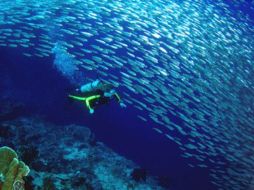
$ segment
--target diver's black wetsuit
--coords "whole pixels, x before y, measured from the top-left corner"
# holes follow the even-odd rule
[[[109,103],[111,98],[110,97],[106,97],[104,96],[104,92],[101,90],[98,90],[94,91],[92,95],[100,95],[100,98],[92,100],[90,104],[92,108],[94,108],[101,105],[107,104]]]

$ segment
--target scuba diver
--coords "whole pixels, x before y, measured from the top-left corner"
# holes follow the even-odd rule
[[[113,85],[109,83],[104,83],[98,79],[90,83],[83,85],[78,89],[76,89],[76,93],[78,93],[78,95],[73,95],[69,94],[68,96],[69,98],[83,102],[89,110],[89,111],[92,115],[94,113],[94,109],[99,106],[104,104],[108,104],[111,100],[116,99],[119,103],[121,107],[126,107],[126,106],[122,101],[120,97],[115,90]]]

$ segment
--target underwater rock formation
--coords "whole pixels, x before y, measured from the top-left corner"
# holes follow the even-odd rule
[[[137,181],[145,181],[146,179],[147,171],[145,169],[137,168],[133,170],[131,174],[134,180]]]
[[[96,141],[93,133],[86,126],[73,125],[59,126],[44,121],[37,116],[29,117],[20,117],[14,120],[4,121],[0,122],[0,145],[7,145],[14,148],[20,156],[29,166],[31,171],[26,179],[26,190],[63,190],[67,189],[84,190],[109,190],[116,189],[123,190],[127,189],[140,190],[164,190],[158,184],[155,178],[150,176],[145,171],[145,180],[137,180],[133,179],[133,171],[140,166],[120,156],[100,142]],[[5,147],[0,149],[0,172],[4,173],[4,178],[10,180],[12,185],[14,181],[23,182],[15,185],[20,185],[24,186],[22,177],[26,175],[29,171],[28,167],[22,162],[17,160],[17,154],[9,148]],[[9,185],[8,187],[4,184],[2,190],[9,190]],[[10,166],[10,170],[5,166]],[[8,177],[13,174],[13,178]]]
[[[56,189],[54,184],[51,178],[49,177],[47,177],[43,179],[43,190],[55,190]]]
[[[24,190],[24,183],[23,177],[27,176],[30,171],[29,167],[25,165],[25,163],[21,161],[18,160],[18,157],[15,151],[8,147],[1,147],[0,150],[0,170],[1,178],[0,189],[3,190]]]
[[[14,119],[19,116],[20,116],[23,111],[23,105],[19,103],[15,103],[15,104],[11,102],[11,101],[6,98],[0,98],[0,121],[1,121],[7,120]]]

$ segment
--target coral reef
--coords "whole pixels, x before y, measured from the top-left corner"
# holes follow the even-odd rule
[[[54,184],[51,178],[49,177],[45,177],[43,180],[43,190],[55,190],[56,189]]]
[[[137,168],[135,168],[132,172],[131,174],[134,180],[137,181],[145,181],[146,179],[147,173],[145,169]]]
[[[5,120],[9,120],[14,119],[21,115],[24,111],[23,109],[23,105],[19,103],[14,103],[7,98],[1,97],[0,98],[0,122]]]
[[[26,190],[68,190],[72,189],[79,190],[111,190],[115,189],[120,190],[162,190],[155,178],[148,175],[147,171],[140,169],[136,169],[140,167],[132,162],[117,154],[107,147],[101,142],[96,141],[94,134],[86,126],[73,125],[59,126],[45,121],[35,116],[21,117],[14,120],[4,121],[0,122],[0,144],[12,147],[16,150],[22,160],[29,165],[31,170],[28,177],[25,179],[26,183],[25,186]],[[27,168],[24,163],[17,160],[17,154],[11,150],[8,156],[6,155],[9,159],[8,163],[13,167],[17,165],[20,166],[19,173],[14,180],[23,182],[22,178],[27,172]],[[7,168],[0,168],[6,175]],[[17,187],[24,184],[16,183]],[[0,154],[0,164],[3,158]],[[14,160],[12,164],[9,163]]]
[[[20,190],[24,189],[24,182],[23,177],[27,176],[29,172],[30,171],[28,166],[26,166],[24,162],[18,160],[18,157],[15,151],[8,147],[1,147],[0,150],[0,171],[2,178],[2,182],[0,188],[2,190]]]

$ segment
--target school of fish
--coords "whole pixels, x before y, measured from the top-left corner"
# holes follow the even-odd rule
[[[245,1],[231,1],[235,8],[231,9],[229,5],[221,0],[210,1],[206,0],[186,0],[182,1],[144,0],[117,0],[113,1],[105,0],[96,1],[92,0],[47,0],[43,1],[33,0],[0,0],[0,48],[18,48],[25,56],[42,58],[54,56],[58,59],[55,63],[57,68],[68,77],[80,72],[87,76],[95,76],[94,73],[104,80],[119,86],[124,89],[123,95],[125,103],[138,109],[140,114],[138,117],[145,122],[151,120],[157,123],[159,127],[153,129],[178,144],[182,152],[182,156],[188,159],[191,167],[198,167],[210,168],[211,181],[220,190],[245,190],[249,188],[254,177],[254,83],[254,22],[248,14],[236,9]],[[254,11],[254,0],[247,5]],[[141,94],[143,98],[135,99]]]

